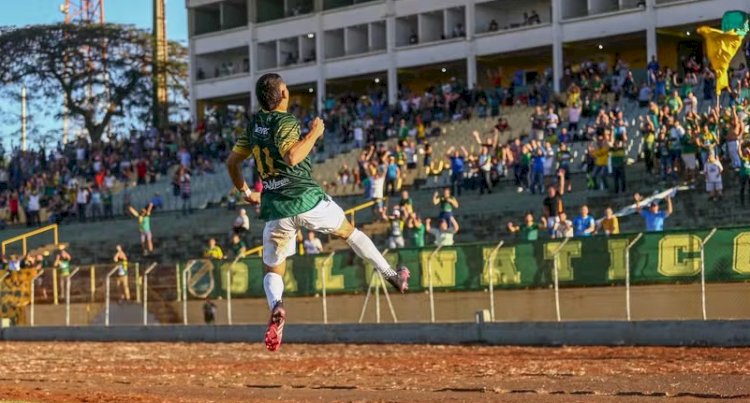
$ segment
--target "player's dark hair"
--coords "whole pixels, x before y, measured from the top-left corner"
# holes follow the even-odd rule
[[[256,84],[256,96],[262,109],[268,111],[272,111],[278,107],[282,100],[282,93],[280,89],[280,84],[284,82],[280,75],[273,73],[268,73],[259,78]]]

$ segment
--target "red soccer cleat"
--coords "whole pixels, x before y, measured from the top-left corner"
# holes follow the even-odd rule
[[[397,289],[400,293],[405,293],[408,288],[408,280],[410,276],[410,272],[405,266],[401,266],[396,271],[396,275],[391,276],[386,278],[387,281]]]
[[[272,352],[277,351],[280,347],[282,340],[284,324],[285,324],[285,312],[282,301],[278,301],[272,311],[267,330],[265,334],[265,344],[267,349]]]

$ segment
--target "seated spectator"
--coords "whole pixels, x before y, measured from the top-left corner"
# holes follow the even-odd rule
[[[611,207],[607,207],[605,210],[605,217],[601,221],[599,225],[601,232],[608,236],[615,235],[620,233],[618,217],[614,215],[613,211]]]
[[[507,227],[510,232],[516,234],[520,240],[527,241],[536,241],[538,238],[539,228],[539,224],[536,222],[532,212],[527,212],[524,218],[524,222],[520,225],[517,225],[512,222],[508,222]]]
[[[315,231],[309,231],[307,238],[303,243],[305,254],[314,255],[322,253],[324,249],[320,239],[316,237]]]
[[[450,220],[451,225],[450,229],[447,221],[441,220],[438,228],[431,227],[431,219],[427,218],[425,222],[427,232],[433,235],[435,238],[434,244],[437,246],[452,246],[454,243],[454,236],[459,230],[459,225],[455,218],[451,216]]]
[[[494,19],[492,19],[489,24],[488,29],[489,32],[499,31],[499,27],[497,21]]]
[[[210,238],[208,242],[208,247],[204,250],[203,257],[209,259],[223,259],[224,257],[223,251],[219,245],[217,245],[215,238]]]
[[[558,215],[557,219],[554,224],[552,228],[552,239],[572,238],[574,235],[574,227],[573,222],[568,219],[566,213],[562,210]]]
[[[233,234],[231,240],[230,246],[232,253],[232,255],[235,259],[243,257],[246,250],[246,244],[241,239],[238,234]]]
[[[577,237],[588,237],[592,235],[596,230],[596,223],[594,218],[589,215],[589,210],[587,205],[583,205],[580,210],[580,215],[573,220],[574,230],[574,235]]]

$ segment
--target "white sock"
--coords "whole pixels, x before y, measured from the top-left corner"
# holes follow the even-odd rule
[[[396,275],[396,273],[377,248],[368,236],[356,228],[346,241],[355,253],[360,257],[368,261],[382,274],[387,277],[390,277]]]
[[[281,301],[284,288],[283,278],[278,273],[268,272],[264,277],[263,283],[265,292],[267,297],[267,301],[269,306],[269,309],[272,310],[278,301]]]

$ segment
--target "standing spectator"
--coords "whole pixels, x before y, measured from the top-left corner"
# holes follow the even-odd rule
[[[750,144],[746,144],[742,147],[741,156],[740,181],[740,202],[743,207],[745,206],[745,189],[748,188],[748,192],[750,196]]]
[[[480,175],[479,179],[480,183],[480,195],[486,191],[488,194],[492,194],[492,180],[491,176],[492,166],[492,158],[490,154],[490,149],[486,146],[482,146],[481,152],[478,158],[479,171]]]
[[[520,240],[527,241],[536,241],[538,238],[539,226],[531,212],[527,212],[524,217],[524,221],[521,225],[517,225],[512,222],[508,222],[507,226],[508,230],[512,233],[517,234]]]
[[[20,222],[19,207],[19,196],[17,191],[13,191],[8,202],[9,209],[10,215],[9,219],[9,223],[13,223]]]
[[[224,255],[222,250],[220,246],[216,242],[215,238],[210,238],[208,242],[208,247],[204,250],[203,257],[207,259],[214,259],[219,260],[224,259]]]
[[[91,214],[92,220],[102,219],[103,211],[103,206],[102,195],[98,187],[93,187],[91,191]]]
[[[609,150],[614,186],[614,191],[616,194],[621,192],[625,193],[626,189],[626,176],[625,172],[626,168],[626,152],[624,143],[621,139],[615,141],[613,147]]]
[[[89,201],[89,190],[82,186],[77,187],[76,201],[77,205],[78,218],[80,222],[86,222],[86,207]]]
[[[440,210],[438,218],[443,221],[450,222],[450,220],[453,216],[453,210],[459,207],[459,204],[456,198],[452,196],[450,188],[444,188],[442,196],[439,196],[439,192],[435,192],[433,196],[433,205],[439,205]]]
[[[459,227],[458,223],[454,217],[450,218],[451,227],[449,228],[448,222],[441,220],[438,228],[431,227],[431,219],[427,218],[425,223],[426,225],[426,231],[434,236],[435,240],[434,244],[437,246],[452,246],[454,243],[454,236],[459,231]]]
[[[29,215],[27,218],[27,225],[30,226],[36,225],[40,225],[40,213],[39,215],[40,207],[40,196],[37,190],[33,189],[30,194],[28,200],[28,211]]]
[[[558,219],[559,214],[564,211],[563,201],[555,186],[549,186],[547,189],[547,195],[543,201],[543,220],[546,224],[547,229],[551,232]]]
[[[182,215],[192,214],[191,197],[191,176],[186,168],[182,167],[179,172],[179,176],[180,196],[182,200]]]
[[[723,187],[722,177],[723,167],[720,161],[712,154],[710,154],[704,168],[704,171],[706,183],[706,190],[710,195],[709,200],[713,201],[721,199]]]
[[[142,157],[136,164],[137,185],[142,185],[146,184],[146,179],[148,172],[148,163],[146,159]]]
[[[371,186],[371,198],[375,203],[376,208],[378,216],[382,215],[384,209],[384,205],[383,201],[384,197],[385,179],[385,174],[382,169],[376,168],[374,173],[370,176]]]
[[[537,148],[532,158],[531,169],[531,182],[530,189],[532,194],[543,194],[544,184],[544,169],[546,157],[542,148]]]
[[[642,197],[637,192],[634,196],[635,202],[635,206],[637,213],[641,215],[645,219],[646,227],[646,231],[653,232],[663,232],[665,219],[671,215],[673,210],[672,202],[670,196],[666,196],[667,207],[667,211],[660,211],[658,202],[656,201],[651,202],[647,210],[642,210],[641,205]]]
[[[233,233],[243,236],[250,230],[250,221],[245,209],[241,208],[238,212],[238,216],[235,219],[233,223]]]
[[[574,232],[575,237],[588,237],[592,235],[596,230],[596,222],[594,218],[589,215],[589,210],[587,205],[583,205],[580,209],[580,215],[573,220]]]
[[[572,182],[570,179],[571,161],[573,160],[573,156],[570,151],[566,143],[561,143],[558,153],[558,166],[557,171],[559,190],[559,194],[563,196],[566,191],[571,193],[572,189]]]
[[[211,301],[210,297],[206,297],[204,303],[202,307],[204,317],[204,321],[206,325],[212,325],[215,323],[215,319],[217,308],[215,304]]]
[[[138,219],[141,243],[143,252],[143,257],[153,253],[153,245],[151,227],[151,212],[153,207],[150,203],[146,208],[141,209],[140,213],[134,208],[131,205],[129,209],[130,214]]]
[[[407,190],[403,190],[401,193],[401,198],[398,205],[404,217],[410,217],[414,211],[413,206],[413,202]]]
[[[609,147],[603,135],[599,135],[597,139],[596,146],[590,146],[590,153],[594,159],[594,169],[593,173],[594,187],[596,189],[603,190],[608,189],[607,179],[606,181],[609,155]]]
[[[468,153],[465,147],[461,147],[462,154],[451,145],[446,154],[450,161],[451,175],[451,187],[453,194],[460,197],[463,184],[465,166],[466,158],[468,157]]]
[[[602,232],[604,232],[606,236],[616,235],[620,233],[618,217],[614,215],[613,211],[611,207],[607,207],[605,210],[605,217],[601,221],[599,225]]]
[[[386,169],[386,187],[385,191],[392,197],[398,189],[398,183],[401,176],[401,170],[399,166],[396,162],[395,156],[392,155],[388,157],[388,163]]]
[[[322,253],[324,249],[320,239],[316,237],[315,231],[309,231],[307,238],[303,243],[305,254],[310,255],[314,255]]]
[[[128,277],[128,260],[127,256],[120,245],[116,245],[116,252],[113,258],[117,269],[117,278],[116,283],[120,293],[120,297],[119,302],[130,301],[130,295]]]
[[[59,272],[60,290],[65,290],[66,281],[71,271],[70,262],[71,264],[72,257],[66,249],[65,244],[59,244],[58,248],[53,265]],[[63,298],[64,299],[65,292],[62,292]]]
[[[542,107],[537,105],[535,108],[534,112],[530,117],[532,134],[532,138],[538,141],[542,141],[544,138],[544,134],[546,126],[547,119],[547,115],[543,112]]]
[[[113,203],[112,192],[110,188],[106,188],[102,196],[103,214],[105,219],[110,219],[114,218],[113,213]]]

